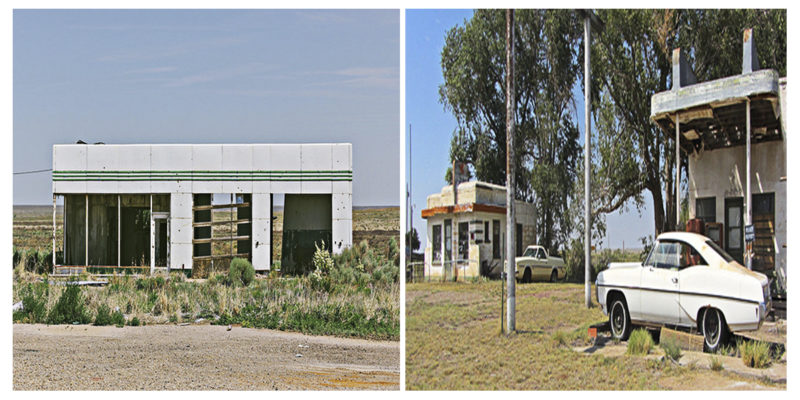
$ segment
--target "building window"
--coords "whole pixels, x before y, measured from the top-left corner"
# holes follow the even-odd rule
[[[765,272],[773,270],[775,265],[775,237],[774,193],[752,194],[752,200],[753,204],[752,211],[752,222],[755,232],[755,241],[753,245],[754,255],[752,265],[754,270]]]
[[[490,229],[490,223],[489,221],[485,221],[484,224],[484,233],[483,231],[484,241],[485,243],[489,243],[491,242],[490,237],[490,232],[489,227]]]
[[[444,242],[445,260],[449,261],[452,260],[452,220],[446,219],[444,222]]]
[[[515,257],[517,257],[521,256],[524,249],[523,248],[523,237],[522,239],[523,232],[522,225],[520,224],[515,224],[515,228],[516,230],[515,234],[516,244],[516,253]]]
[[[492,238],[493,244],[492,255],[493,259],[500,259],[501,257],[500,229],[501,231],[500,220],[493,220],[493,227]]]
[[[695,218],[701,219],[705,223],[716,222],[716,201],[715,197],[708,197],[706,198],[700,198],[696,199]]]
[[[434,262],[440,263],[442,260],[442,225],[432,225],[432,257]]]

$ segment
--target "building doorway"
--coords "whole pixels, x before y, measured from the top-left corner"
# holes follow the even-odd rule
[[[743,263],[743,198],[726,198],[725,201],[725,250],[736,260],[740,263]]]

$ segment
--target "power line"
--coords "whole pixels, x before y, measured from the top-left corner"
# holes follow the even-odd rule
[[[34,170],[28,171],[14,172],[13,175],[17,175],[32,174],[36,173],[49,172],[53,170],[51,169],[42,169],[40,170]]]

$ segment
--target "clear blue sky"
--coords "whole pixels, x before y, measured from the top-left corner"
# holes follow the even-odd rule
[[[449,149],[451,135],[456,126],[455,118],[445,110],[439,100],[438,88],[443,82],[440,60],[446,32],[457,24],[462,24],[474,14],[471,10],[406,10],[406,123],[411,125],[412,183],[414,225],[419,233],[423,248],[426,238],[425,220],[420,217],[420,211],[426,207],[426,197],[430,194],[439,192],[444,184],[444,174],[449,164]],[[626,213],[617,212],[607,216],[607,237],[604,241],[603,247],[621,248],[624,240],[625,248],[640,247],[639,237],[653,234],[652,198],[647,194],[645,198],[645,207],[641,215],[634,209]],[[579,125],[582,138],[583,134],[583,89],[580,83],[572,89],[576,94]],[[405,174],[409,180],[409,169]]]
[[[15,10],[13,22],[14,172],[52,168],[52,144],[102,141],[108,143],[262,143],[347,142],[353,143],[354,205],[398,205],[400,137],[399,69],[400,63],[399,10],[362,11],[164,10],[75,10],[59,11]],[[14,175],[14,204],[51,204],[51,175],[45,174]]]

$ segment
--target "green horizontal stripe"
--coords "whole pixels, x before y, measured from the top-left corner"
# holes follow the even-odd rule
[[[266,174],[300,174],[317,173],[352,174],[352,170],[254,170],[250,171],[242,170],[173,170],[150,170],[146,171],[142,170],[138,171],[106,170],[55,170],[52,174],[199,174],[249,174],[253,173]]]
[[[164,178],[152,177],[154,178],[120,177],[72,177],[66,178],[54,177],[52,181],[116,181],[120,182],[129,181],[352,181],[352,177],[231,177],[227,178],[219,177],[198,177]]]

